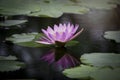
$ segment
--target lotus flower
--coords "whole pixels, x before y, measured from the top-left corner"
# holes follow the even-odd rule
[[[77,33],[77,30],[79,26],[80,25],[75,25],[74,27],[74,25],[69,23],[67,24],[61,24],[61,23],[58,25],[54,25],[53,30],[49,25],[47,29],[48,30],[42,29],[42,33],[43,32],[45,36],[43,36],[39,39],[41,40],[36,41],[37,43],[46,44],[50,44],[48,45],[53,44],[57,44],[58,45],[63,43],[62,47],[63,46],[64,46],[66,42],[67,42],[73,39],[80,34],[83,30],[83,28],[79,31]]]
[[[53,67],[58,68],[56,69],[60,71],[66,69],[67,68],[74,67],[80,64],[79,60],[76,59],[78,58],[76,58],[71,55],[66,51],[63,49],[59,49],[61,48],[57,49],[53,50],[55,49],[53,49],[49,51],[40,58],[42,60],[46,62],[48,62],[48,64],[52,64]]]

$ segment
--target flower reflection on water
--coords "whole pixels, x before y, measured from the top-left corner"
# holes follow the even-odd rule
[[[78,59],[74,57],[70,54],[68,52],[66,48],[64,47],[56,47],[56,48],[49,51],[40,58],[42,60],[46,62],[48,62],[48,64],[50,64],[55,68],[60,71],[66,69],[67,68],[74,67],[80,64],[80,63],[79,59]]]

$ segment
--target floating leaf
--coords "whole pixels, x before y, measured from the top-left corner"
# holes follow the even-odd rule
[[[5,56],[0,56],[0,60],[14,60],[18,59],[14,56],[10,56],[4,57]]]
[[[16,43],[17,45],[29,47],[46,47],[46,45],[38,43],[35,42],[35,41],[32,41],[28,42],[24,42]]]
[[[104,68],[103,69],[99,69],[98,71],[92,73],[91,77],[92,77],[96,80],[120,80],[120,75],[119,77],[120,72],[120,68],[112,69],[114,70],[110,69]]]
[[[7,20],[0,22],[0,26],[12,26],[22,24],[28,21],[26,20]]]
[[[67,42],[65,46],[73,46],[79,43],[78,41],[73,40],[68,42]]]
[[[120,4],[120,0],[111,0],[111,3],[116,4]]]
[[[40,6],[38,5],[41,5],[36,2],[38,1],[33,0],[26,0],[28,1],[20,0],[15,1],[17,0],[6,0],[8,1],[1,0],[0,3],[0,7],[1,11],[0,12],[1,14],[10,15],[26,15],[31,13],[32,12],[39,11],[40,10]]]
[[[72,78],[76,78],[86,80],[120,80],[120,75],[119,77],[120,72],[120,68],[113,69],[107,68],[94,67],[85,65],[81,65],[81,66],[74,68],[64,70],[63,73],[68,77]]]
[[[36,38],[34,37],[39,33],[24,33],[20,34],[14,34],[10,37],[5,40],[13,41],[14,43],[27,42],[31,41]]]
[[[7,41],[11,41],[16,44],[21,46],[32,47],[42,47],[47,45],[40,44],[35,42],[35,41],[39,39],[43,34],[39,33],[32,32],[34,33],[26,33],[18,34],[14,34],[10,37],[6,38]]]
[[[25,64],[23,62],[15,61],[17,58],[14,56],[7,56],[9,57],[0,56],[0,71],[4,72],[5,71],[12,71],[17,70],[24,66]]]
[[[21,62],[16,61],[12,61],[8,60],[10,61],[6,60],[4,61],[0,61],[0,71],[3,71],[1,72],[6,71],[12,71],[20,69],[24,64]]]
[[[105,66],[114,67],[112,68],[116,67],[120,67],[120,54],[110,53],[94,53],[90,54],[86,54],[82,55],[80,59],[81,59],[82,63],[89,65],[103,67],[107,67]]]
[[[94,68],[89,66],[81,65],[81,66],[69,69],[65,69],[63,72],[66,76],[71,78],[75,78],[88,79],[90,78],[90,73],[91,73],[99,68],[95,68],[94,66]]]
[[[9,9],[5,9],[7,8],[3,9],[5,8],[1,9],[0,11],[0,14],[9,16],[16,15],[26,15],[30,13],[30,11],[28,11],[26,10],[27,11],[23,10],[11,9],[13,8]]]
[[[120,43],[120,31],[107,31],[106,33],[105,31],[104,37],[107,39],[115,40],[117,43]]]
[[[120,1],[118,0],[63,0],[65,1],[61,0],[25,0],[27,1],[23,0],[10,0],[4,1],[6,0],[0,0],[0,14],[7,15],[26,15],[30,16],[49,17],[59,17],[64,13],[72,13],[83,14],[89,11],[89,8],[102,9],[107,9],[116,8],[118,3],[119,5],[120,3]]]
[[[80,1],[79,5],[84,6],[89,8],[102,9],[111,9],[117,7],[117,5],[111,2],[115,0],[80,0]]]
[[[0,14],[7,15],[24,15],[35,16],[54,17],[58,17],[62,15],[64,13],[72,13],[83,14],[89,11],[89,9],[85,7],[78,5],[74,2],[69,0],[60,1],[62,0],[25,0],[27,1],[23,0],[10,0],[4,1],[6,0],[0,0]]]

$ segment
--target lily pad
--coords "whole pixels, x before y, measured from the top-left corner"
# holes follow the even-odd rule
[[[14,56],[7,56],[9,57],[0,56],[0,70],[1,72],[8,71],[12,71],[17,70],[21,68],[25,65],[23,62],[15,61],[17,58]]]
[[[98,9],[110,9],[118,7],[117,6],[117,4],[111,2],[115,0],[80,0],[80,1],[79,5],[84,6],[89,8]]]
[[[10,0],[4,1],[6,0],[0,0],[0,14],[7,15],[21,15],[36,16],[41,16],[39,17],[43,16],[46,17],[44,16],[49,17],[58,17],[62,15],[64,13],[72,13],[83,14],[89,11],[89,9],[85,7],[78,5],[76,5],[78,4],[70,0],[63,0],[65,1],[57,0],[25,0],[27,1],[23,0]]]
[[[0,22],[0,26],[12,26],[22,24],[28,21],[26,20],[7,20]]]
[[[89,66],[83,65],[79,65],[81,66],[69,69],[65,69],[63,72],[67,77],[74,78],[86,79],[86,80],[90,78],[90,73],[91,73],[99,68],[94,67],[94,68]]]
[[[32,32],[34,33],[26,33],[18,34],[14,34],[10,37],[6,38],[7,41],[11,41],[16,44],[21,46],[32,47],[42,47],[47,45],[40,44],[35,42],[37,40],[44,34],[40,33]]]
[[[13,41],[15,43],[28,42],[34,40],[36,35],[38,35],[38,33],[24,33],[20,34],[14,34],[10,37],[5,40]]]
[[[10,56],[4,57],[5,56],[0,56],[0,60],[16,60],[18,59],[14,56]]]
[[[65,46],[73,46],[79,43],[78,41],[73,40],[68,42],[67,42]]]
[[[118,4],[120,4],[120,0],[111,0],[111,3]]]
[[[118,0],[25,0],[27,1],[23,0],[10,0],[4,1],[6,0],[0,0],[0,14],[5,15],[22,15],[35,16],[42,17],[40,16],[45,17],[59,17],[64,13],[72,13],[83,14],[89,11],[90,9],[88,8],[103,9],[109,9],[116,8],[118,3],[119,5],[120,3],[120,1]]]
[[[112,69],[114,70],[105,68],[104,69],[100,69],[96,72],[92,73],[91,77],[92,77],[96,80],[120,80],[120,75],[119,77],[120,72],[120,68]]]
[[[94,67],[85,65],[81,65],[81,66],[74,68],[69,69],[65,69],[63,72],[66,76],[72,78],[76,78],[86,80],[120,80],[120,75],[119,77],[120,72],[120,68],[113,69],[107,68]]]
[[[107,31],[106,33],[105,31],[104,37],[107,39],[115,40],[117,43],[120,43],[120,31]]]
[[[91,54],[86,54],[82,55],[80,59],[81,59],[82,63],[93,66],[102,67],[114,67],[112,68],[120,67],[120,54],[110,53],[93,53]]]

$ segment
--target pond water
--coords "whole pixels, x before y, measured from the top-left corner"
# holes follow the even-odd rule
[[[72,67],[79,65],[80,63],[79,59],[82,54],[87,53],[92,53],[96,52],[105,53],[120,53],[120,44],[119,44],[112,40],[105,39],[103,36],[105,31],[118,30],[120,30],[120,21],[119,10],[115,9],[110,9],[112,10],[92,10],[89,12],[83,15],[73,14],[67,14],[67,13],[58,18],[46,18],[38,17],[18,16],[12,16],[11,19],[27,19],[28,21],[27,23],[20,25],[17,27],[14,26],[10,28],[2,27],[0,29],[0,55],[4,56],[13,55],[17,57],[19,61],[25,62],[26,66],[26,67],[19,70],[14,71],[10,72],[0,72],[0,78],[6,79],[7,78],[17,79],[20,78],[25,79],[25,78],[29,79],[33,79],[50,80],[77,80],[75,79],[71,79],[62,74],[62,70],[65,68]],[[84,30],[75,40],[79,41],[79,43],[77,45],[71,46],[65,48],[61,48],[47,47],[40,47],[36,48],[32,47],[25,47],[14,44],[13,44],[10,42],[5,41],[5,38],[10,36],[13,34],[25,33],[30,32],[41,32],[42,27],[43,28],[46,29],[47,26],[52,26],[55,24],[64,23],[68,23],[66,22],[70,22],[73,24],[78,24],[80,25],[79,29],[84,28]],[[75,62],[71,63],[71,61],[72,60]],[[68,60],[68,62],[65,62],[65,60]]]

